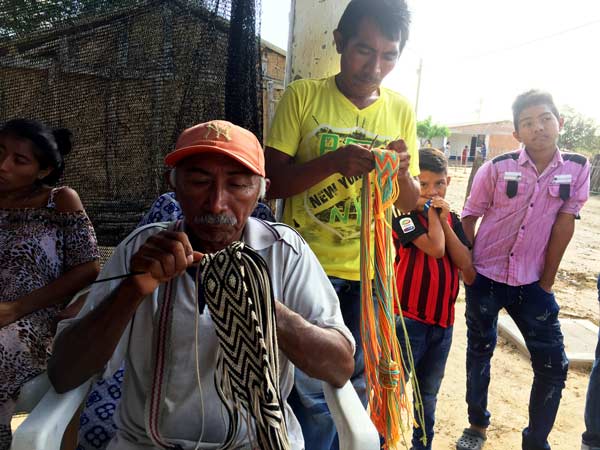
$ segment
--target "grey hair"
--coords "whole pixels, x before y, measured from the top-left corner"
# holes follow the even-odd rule
[[[259,179],[259,192],[258,199],[259,201],[264,199],[266,194],[266,181],[265,177],[260,176]]]

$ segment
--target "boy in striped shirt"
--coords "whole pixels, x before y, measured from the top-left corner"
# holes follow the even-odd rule
[[[444,198],[451,178],[447,173],[447,159],[443,153],[436,149],[427,148],[419,150],[420,181],[420,196],[417,202],[417,209],[405,214],[398,214],[393,221],[393,234],[396,251],[396,261],[395,266],[398,292],[408,338],[413,352],[416,375],[419,384],[424,409],[426,443],[422,428],[414,428],[412,443],[412,449],[430,449],[434,433],[435,411],[437,396],[441,383],[451,343],[454,317],[454,304],[458,294],[459,285],[458,270],[464,270],[473,276],[469,243],[465,237],[459,216],[450,210],[450,206]],[[404,354],[406,354],[406,338],[399,316],[397,322],[397,335]]]
[[[497,157],[481,166],[474,179],[471,192],[462,214],[465,234],[473,243],[473,264],[477,274],[473,283],[466,287],[466,318],[468,330],[467,361],[467,395],[469,426],[456,444],[458,450],[482,449],[491,416],[487,408],[487,395],[490,378],[490,362],[496,344],[498,311],[503,308],[509,313],[522,333],[530,353],[534,377],[529,403],[529,423],[522,433],[522,450],[550,450],[547,438],[553,426],[567,374],[568,367],[558,315],[559,309],[552,288],[559,263],[574,232],[574,221],[589,195],[589,163],[584,156],[559,151],[557,144],[563,121],[549,93],[532,90],[519,95],[513,104],[514,137],[524,145],[521,149]],[[481,216],[481,223],[475,236],[475,224]]]

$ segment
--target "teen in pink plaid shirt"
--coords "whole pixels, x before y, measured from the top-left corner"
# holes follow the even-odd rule
[[[559,309],[552,288],[560,261],[574,231],[575,220],[589,195],[589,162],[582,155],[558,151],[557,142],[563,122],[549,93],[532,90],[518,96],[513,105],[514,135],[523,145],[522,149],[499,156],[485,163],[478,171],[462,214],[463,225],[467,238],[474,243],[473,262],[477,275],[473,283],[466,287],[466,315],[468,331],[467,364],[467,399],[470,427],[465,429],[457,444],[457,450],[482,449],[490,421],[490,414],[487,408],[487,394],[490,378],[490,362],[497,340],[497,319],[499,310],[504,307],[522,332],[531,356],[534,377],[529,406],[529,424],[523,431],[522,450],[550,450],[547,438],[553,426],[568,368],[558,316]],[[475,224],[481,216],[481,223],[475,235]]]

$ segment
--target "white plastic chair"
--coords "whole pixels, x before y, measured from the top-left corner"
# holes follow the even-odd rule
[[[51,385],[45,373],[31,380],[22,387],[15,413],[29,413],[28,417],[17,429],[13,435],[11,450],[60,450],[63,436],[68,425],[83,403],[87,398],[93,379],[89,380],[77,388],[63,394],[58,394]],[[340,450],[378,450],[380,446],[378,433],[361,403],[351,383],[348,381],[342,388],[337,389],[327,383],[323,383],[325,398],[338,431]],[[74,302],[90,291],[88,287],[75,295],[70,303]]]
[[[27,414],[35,416],[40,413],[39,405],[48,404],[46,398],[51,391],[57,396],[52,387],[46,373],[45,372],[30,380],[22,386],[13,415],[23,414]],[[13,437],[13,442],[11,446],[11,450],[19,448],[28,450],[36,448],[46,448],[44,447],[35,447],[28,444],[21,437],[23,432],[27,431],[26,421],[29,424],[29,416],[18,428]],[[83,289],[73,296],[69,303],[69,305],[81,298],[89,293],[90,288],[88,287]],[[60,449],[60,444],[64,431],[58,436],[58,445],[57,449]],[[74,414],[74,412],[68,416],[70,421]],[[15,436],[20,443],[15,444]],[[87,388],[89,391],[89,382]],[[69,422],[68,420],[65,429]]]
[[[45,372],[25,383],[22,387],[17,402],[14,413],[15,415],[20,414],[27,414],[31,412],[41,399],[47,392],[52,387]]]
[[[323,383],[324,394],[338,433],[339,443],[340,450],[376,450],[380,449],[380,444],[379,435],[367,412],[364,408],[352,384],[348,381],[342,388],[337,389],[327,383]]]
[[[81,405],[86,399],[90,388],[91,380],[75,389],[64,394],[57,394],[51,386],[47,392],[14,434],[11,450],[60,450],[62,438],[69,423]],[[345,386],[339,389],[323,382],[325,397],[339,434],[340,450],[376,450],[380,449],[379,436],[367,413],[363,407],[351,383],[347,382]]]
[[[57,394],[48,382],[49,389],[25,420],[17,429],[13,435],[11,450],[60,450],[63,436],[67,427],[82,403],[86,400],[90,387],[91,381],[89,380],[79,387],[64,394]]]

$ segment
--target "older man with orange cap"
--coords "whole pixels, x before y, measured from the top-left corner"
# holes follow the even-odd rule
[[[228,403],[222,390],[223,367],[218,365],[223,351],[210,308],[196,288],[196,268],[203,255],[219,252],[238,240],[255,251],[266,264],[270,277],[276,319],[276,337],[279,347],[279,391],[289,448],[304,449],[300,427],[286,401],[292,386],[294,365],[313,376],[337,386],[343,385],[352,374],[354,342],[342,319],[336,294],[312,251],[297,233],[286,225],[269,223],[249,216],[268,186],[265,176],[263,151],[256,137],[248,131],[225,121],[210,121],[185,130],[178,139],[175,150],[166,156],[165,163],[172,167],[171,182],[184,213],[184,222],[151,224],[135,231],[119,245],[101,273],[100,280],[129,275],[95,285],[78,317],[61,323],[49,369],[50,378],[58,393],[70,390],[100,372],[110,376],[122,361],[126,362],[123,397],[114,418],[119,430],[109,445],[108,450],[220,448],[225,442],[227,448],[244,449],[258,448],[254,419],[248,411],[243,420],[236,422],[231,411],[241,405]],[[235,347],[242,338],[237,335],[227,337]]]

